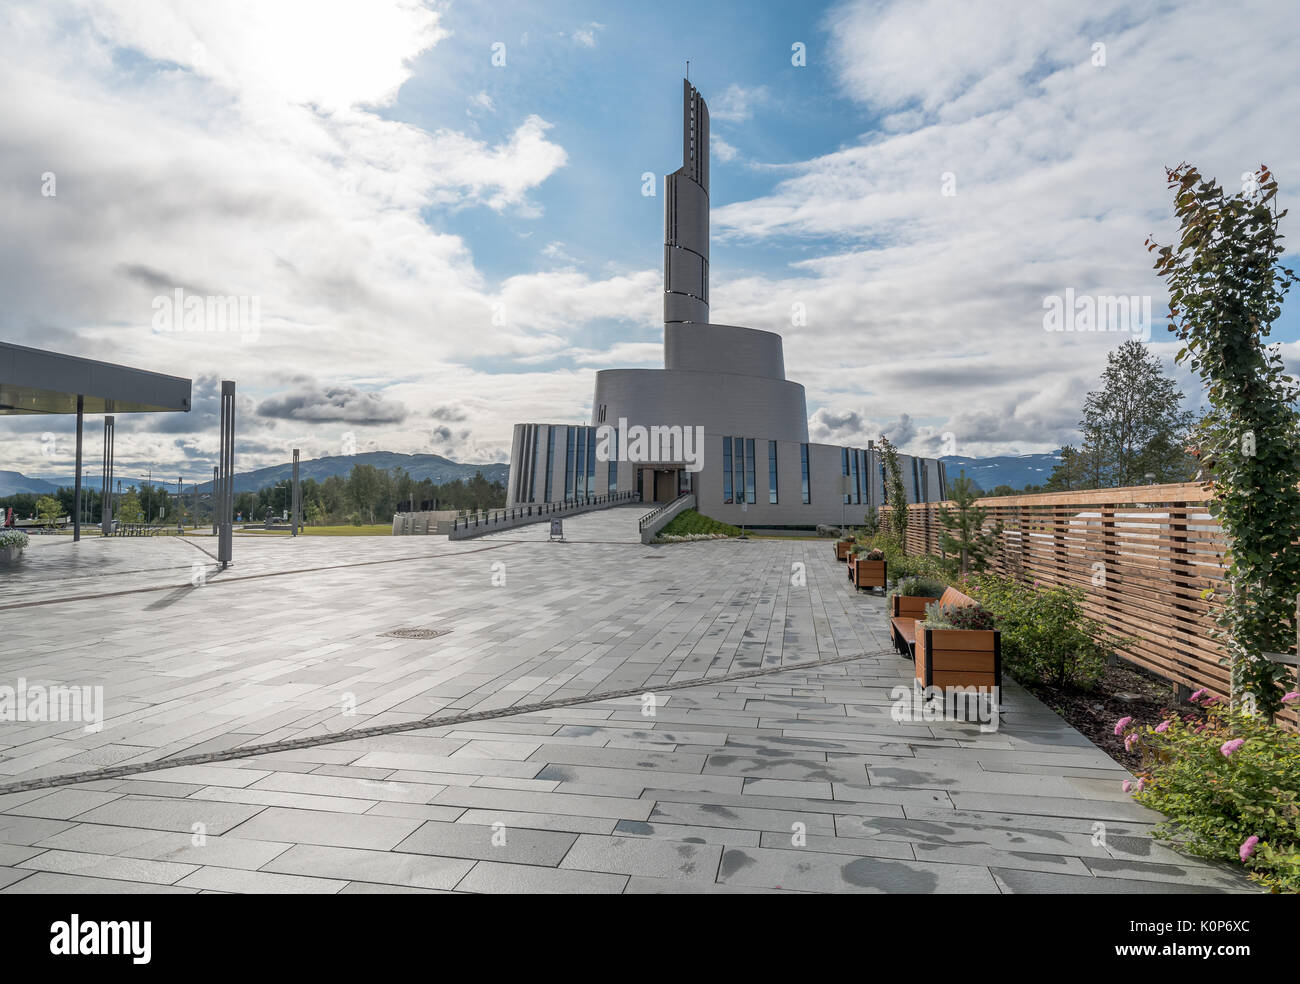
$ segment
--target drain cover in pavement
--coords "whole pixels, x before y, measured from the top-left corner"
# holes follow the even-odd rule
[[[403,628],[383,633],[381,635],[393,638],[423,640],[435,638],[448,633],[450,629]]]

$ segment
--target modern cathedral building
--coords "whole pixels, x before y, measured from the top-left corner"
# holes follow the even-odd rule
[[[876,447],[855,448],[809,443],[804,386],[786,379],[781,335],[766,331],[709,322],[709,117],[704,98],[684,79],[683,166],[665,178],[664,313],[664,369],[616,369],[597,372],[591,425],[517,424],[514,429],[507,505],[580,500],[611,492],[636,490],[644,502],[667,502],[686,492],[695,493],[698,512],[735,525],[781,528],[861,522],[868,509],[885,503],[882,455]],[[947,496],[943,462],[899,454],[908,502],[941,500]]]

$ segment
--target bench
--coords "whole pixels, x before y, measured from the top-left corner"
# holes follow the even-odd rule
[[[919,620],[912,620],[910,646],[913,656],[917,685],[942,689],[971,687],[986,690],[1001,687],[1001,655],[1000,632],[996,630],[932,629],[919,627]],[[960,607],[977,604],[976,600],[949,586],[939,600],[939,605]]]
[[[914,658],[917,623],[925,617],[927,605],[941,599],[922,596],[913,596],[893,595],[890,599],[891,610],[890,614],[891,640],[895,648],[900,654],[910,658]],[[943,598],[950,598],[948,591],[954,589],[949,589],[944,592]]]
[[[837,541],[835,544],[835,556],[837,561],[843,562],[849,559],[851,547],[857,542],[852,538],[846,538]]]

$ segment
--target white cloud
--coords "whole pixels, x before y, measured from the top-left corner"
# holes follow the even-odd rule
[[[757,106],[767,103],[770,97],[769,89],[765,86],[745,87],[733,82],[715,98],[707,99],[710,119],[731,122],[741,122],[751,119]]]
[[[597,43],[597,32],[603,29],[605,25],[593,21],[583,27],[576,29],[571,36],[574,42],[583,47],[590,48],[594,48]]]

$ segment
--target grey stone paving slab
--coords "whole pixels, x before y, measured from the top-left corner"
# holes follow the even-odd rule
[[[612,874],[486,861],[480,861],[458,884],[457,891],[493,894],[621,894],[629,880],[625,875]]]
[[[196,887],[175,885],[160,885],[147,882],[116,880],[50,872],[32,872],[27,876],[2,888],[3,894],[31,894],[78,895],[97,894],[112,895],[135,894],[195,894],[200,890]]]
[[[710,882],[714,882],[722,847],[718,845],[665,841],[617,836],[580,835],[562,862],[563,868],[631,875],[643,875]]]
[[[419,854],[551,866],[557,866],[579,835],[573,833],[522,828],[514,829],[499,820],[490,825],[484,826],[465,823],[426,822],[396,846],[395,851]]]
[[[173,884],[198,868],[194,865],[58,850],[49,850],[21,863],[19,867],[56,873],[167,885]]]
[[[340,880],[228,868],[205,867],[181,880],[180,887],[228,892],[260,894],[338,894],[348,882]]]
[[[933,894],[938,893],[998,893],[998,887],[988,869],[979,865],[939,864],[884,858],[858,857],[830,854],[803,849],[775,850],[763,848],[728,848],[723,857],[719,879],[722,883],[823,892]]]
[[[290,843],[244,840],[229,836],[206,835],[200,839],[189,833],[175,833],[127,827],[118,827],[81,823],[40,842],[39,847],[68,851],[196,865],[257,869],[291,847]]]
[[[331,879],[350,878],[385,885],[448,890],[453,888],[474,865],[473,860],[384,851],[373,851],[313,845],[296,845],[264,866],[264,871]]]
[[[416,819],[334,813],[319,811],[269,807],[235,828],[235,836],[244,839],[277,841],[380,850],[391,850],[421,824]]]

